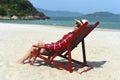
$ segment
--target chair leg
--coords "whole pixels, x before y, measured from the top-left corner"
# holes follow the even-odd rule
[[[30,60],[29,58],[30,65],[33,65],[37,57],[38,56],[36,56],[32,57]]]
[[[71,47],[70,49],[70,43],[67,48],[68,50],[67,54],[68,52],[68,63],[69,67],[69,71],[71,74],[73,70],[72,69],[72,64],[71,53],[71,49],[70,51]]]
[[[39,54],[39,50],[39,49],[32,52],[31,53],[32,57],[29,59],[30,65],[33,65]]]
[[[86,65],[87,64],[86,60],[86,56],[85,47],[85,43],[83,38],[82,42],[82,46],[83,58],[83,64]]]

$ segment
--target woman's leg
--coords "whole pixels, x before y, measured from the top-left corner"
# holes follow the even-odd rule
[[[22,64],[24,64],[25,61],[31,57],[32,57],[31,52],[35,50],[35,49],[39,49],[35,47],[31,47],[33,48],[29,49],[29,51],[21,58],[17,61],[17,63]]]
[[[38,48],[38,47],[42,47],[43,47],[44,43],[42,42],[40,42],[31,47],[31,49],[29,49],[29,51],[24,55],[26,56],[24,56],[17,61],[19,64],[24,64],[24,62],[30,58],[32,58],[31,52],[35,51],[33,50],[38,50]],[[44,53],[45,51],[45,49],[43,48],[41,48],[40,53]],[[37,47],[34,46],[39,46]]]
[[[36,49],[37,50],[39,48],[33,47],[24,55],[24,56],[17,61],[17,63],[21,64],[25,64],[23,63],[27,60],[31,60],[33,56],[32,56],[31,52],[32,52]],[[45,50],[47,49],[41,48],[40,51],[41,54],[47,54],[49,53]]]

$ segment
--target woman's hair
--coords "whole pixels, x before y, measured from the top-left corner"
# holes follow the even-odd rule
[[[80,24],[76,22],[76,27],[78,27],[79,29],[80,25]]]

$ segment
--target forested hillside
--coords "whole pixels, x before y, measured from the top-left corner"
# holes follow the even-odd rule
[[[43,14],[45,13],[39,12],[38,12],[28,0],[0,0],[0,15],[1,19],[4,19],[6,17],[11,19],[12,17],[16,18],[15,17],[18,19],[39,19],[42,18],[40,19],[45,18],[43,19],[48,18],[48,17]]]

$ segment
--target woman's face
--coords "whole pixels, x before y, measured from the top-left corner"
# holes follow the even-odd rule
[[[76,26],[74,27],[74,31],[78,30],[80,28]]]
[[[75,28],[74,26],[74,31],[78,30],[80,26],[79,24],[76,24]]]

